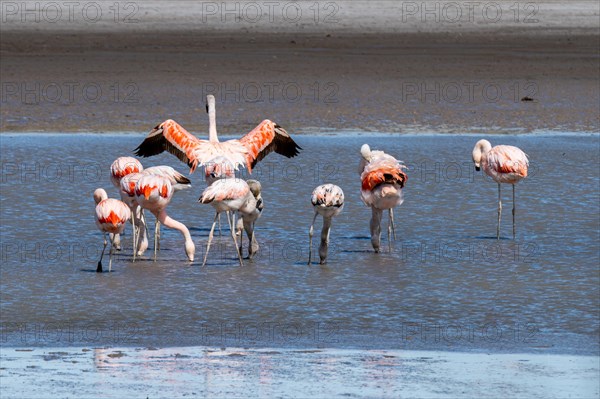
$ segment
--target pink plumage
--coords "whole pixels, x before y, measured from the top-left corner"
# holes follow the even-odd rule
[[[144,169],[140,161],[135,158],[131,157],[119,157],[112,163],[111,168],[111,180],[114,186],[118,188],[120,187],[120,180],[125,176],[132,173],[141,173]]]
[[[131,213],[129,207],[121,201],[109,198],[101,201],[96,207],[96,223],[99,229],[104,232],[115,234],[123,232],[126,222],[131,218]]]
[[[497,145],[487,152],[486,156],[482,158],[481,164],[486,174],[493,178],[496,182],[514,184],[527,176],[529,163],[527,155],[523,151],[517,147],[505,145]]]

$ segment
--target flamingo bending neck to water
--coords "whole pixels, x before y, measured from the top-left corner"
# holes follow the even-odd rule
[[[492,148],[491,143],[486,140],[479,140],[474,147],[472,154],[472,159],[478,172],[482,167],[485,173],[498,183],[498,207],[497,230],[497,239],[500,239],[500,226],[502,209],[501,192],[501,183],[512,184],[513,202],[512,214],[513,216],[513,241],[516,236],[516,226],[515,215],[516,211],[515,194],[515,185],[522,179],[527,177],[529,161],[527,156],[519,147],[504,145],[499,145]]]
[[[135,262],[137,256],[141,256],[146,251],[148,244],[145,215],[144,214],[143,209],[136,200],[135,187],[140,178],[145,175],[142,173],[132,173],[122,177],[120,184],[120,192],[122,201],[130,207],[132,217],[133,231],[133,262]]]
[[[243,254],[243,230],[245,231],[249,241],[248,248],[248,259],[252,259],[259,249],[259,245],[255,236],[255,222],[262,214],[264,208],[264,204],[261,193],[262,188],[260,182],[256,180],[250,179],[246,181],[253,197],[247,196],[246,199],[246,203],[238,211],[239,214],[238,221],[236,228],[237,232],[236,234],[240,236],[239,251],[242,256]]]
[[[114,199],[108,197],[104,189],[99,188],[94,191],[93,195],[96,206],[95,211],[96,217],[95,222],[100,231],[103,232],[104,244],[100,259],[97,265],[96,272],[102,273],[102,260],[107,243],[106,234],[111,234],[111,245],[109,253],[109,272],[111,271],[112,265],[112,258],[115,236],[123,232],[125,226],[131,215],[130,209],[124,202]]]
[[[190,262],[194,260],[195,247],[188,229],[185,225],[169,217],[166,212],[166,208],[173,196],[174,190],[172,185],[169,179],[163,176],[147,174],[141,177],[136,184],[135,190],[136,196],[136,200],[141,207],[148,210],[153,213],[157,220],[168,228],[179,230],[182,234],[185,240],[185,252]],[[157,252],[157,244],[158,234],[155,230],[154,260],[156,260]],[[155,226],[156,231],[159,227],[158,222]]]
[[[308,264],[311,265],[312,251],[312,247],[313,227],[318,214],[323,217],[323,225],[321,235],[321,243],[319,249],[320,263],[323,264],[326,262],[328,252],[329,236],[332,218],[338,215],[342,210],[344,206],[344,194],[342,190],[339,186],[331,184],[326,184],[316,187],[312,193],[311,202],[314,208],[315,212],[312,223],[309,230],[309,257]]]
[[[128,157],[118,157],[111,165],[111,181],[116,188],[120,190],[120,182],[123,177],[133,173],[141,173],[144,169],[140,161],[135,158],[126,156]],[[113,244],[117,250],[121,250],[121,245],[120,234],[111,237]],[[132,224],[135,219],[132,217]],[[135,237],[135,233],[131,235]]]
[[[231,230],[231,234],[240,265],[243,266],[241,254],[237,242],[235,230],[236,226],[235,219],[235,213],[239,211],[242,214],[252,214],[257,202],[247,182],[241,179],[227,177],[217,180],[205,189],[198,201],[204,204],[209,204],[213,206],[216,212],[209,235],[204,260],[202,265],[205,266],[213,237],[215,228],[219,214],[223,212],[230,212],[232,219],[230,224]]]
[[[377,253],[380,249],[381,223],[383,212],[386,208],[389,212],[388,237],[389,248],[391,252],[391,233],[395,236],[393,208],[403,203],[403,197],[402,190],[407,180],[407,176],[404,170],[407,167],[400,161],[382,151],[372,151],[367,143],[361,147],[361,159],[359,167],[359,172],[361,175],[361,198],[365,204],[371,207],[372,211],[372,216],[370,224],[372,246]]]

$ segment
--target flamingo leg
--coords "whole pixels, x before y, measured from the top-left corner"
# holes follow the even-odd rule
[[[312,253],[312,242],[314,226],[315,221],[318,214],[315,212],[309,231],[309,254],[308,265],[312,264],[311,263]]]
[[[394,221],[394,217],[393,208],[390,208],[389,210],[389,214],[391,225],[393,240],[396,241],[396,235]]]
[[[133,242],[132,246],[133,256],[133,262],[137,261],[136,260],[137,248],[137,238],[139,234],[136,219],[136,209],[133,209],[131,213],[132,217],[131,222],[132,220],[132,232]]]
[[[502,184],[498,183],[498,211],[497,230],[497,240],[499,240],[500,234],[500,230],[501,216],[502,210],[501,191],[501,185]]]
[[[370,222],[371,238],[372,245],[376,253],[379,253],[380,249],[381,229],[381,222],[383,211],[372,206],[372,217]]]
[[[214,233],[215,226],[216,226],[219,215],[219,213],[218,212],[215,216],[209,235],[208,240],[207,246],[204,258],[202,265],[203,267],[206,263],[208,254],[213,237]]]
[[[160,229],[160,227],[158,223],[158,217],[156,220],[156,223],[154,223],[154,260],[156,263],[156,251],[158,247],[158,242],[159,238],[158,236],[158,232]]]
[[[109,252],[109,273],[111,272],[112,264],[113,249],[114,245],[115,236],[113,236],[111,240],[111,244]]]
[[[101,273],[103,272],[102,265],[102,261],[106,246],[107,246],[107,242],[106,235],[104,232],[103,236],[104,244],[100,259],[97,265],[96,273]]]
[[[230,212],[228,211],[226,211],[226,216],[228,223],[228,225],[231,231],[233,229],[233,225],[232,218],[233,213],[232,211],[230,215]]]
[[[156,225],[156,233],[158,238],[157,241],[157,249],[160,250],[160,222],[157,218]]]
[[[391,224],[391,215],[390,218],[388,221],[387,235],[389,252],[391,253],[392,251],[391,234],[392,229]]]
[[[513,184],[513,207],[512,211],[513,221],[513,240],[515,240],[516,236],[516,222],[515,218],[516,212],[515,193],[515,184]]]
[[[218,214],[218,229],[219,237],[221,237],[221,216],[222,215]]]
[[[235,248],[237,253],[240,264],[240,266],[243,266],[243,262],[242,259],[237,242],[235,229],[231,228],[231,235],[233,239]],[[232,211],[231,216],[231,226],[235,226],[235,215]]]
[[[236,226],[236,235],[239,235],[240,242],[239,243],[239,252],[243,257],[243,231],[244,223],[243,218],[238,216],[238,220]],[[250,241],[249,248],[249,254],[251,250],[250,251],[251,242]]]

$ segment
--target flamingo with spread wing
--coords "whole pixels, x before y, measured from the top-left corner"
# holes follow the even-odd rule
[[[175,121],[170,119],[163,122],[154,128],[145,139],[134,151],[137,156],[148,157],[167,151],[176,156],[190,167],[190,173],[194,172],[198,166],[210,165],[217,159],[223,159],[236,170],[241,166],[247,168],[250,173],[255,165],[272,151],[290,158],[296,156],[301,149],[284,129],[277,124],[267,119],[262,122],[249,133],[241,138],[220,142],[217,135],[216,122],[215,99],[213,95],[207,95],[207,103],[209,118],[209,140],[200,139],[191,134]]]

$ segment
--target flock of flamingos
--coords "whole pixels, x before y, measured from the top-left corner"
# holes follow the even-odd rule
[[[206,263],[215,228],[221,213],[225,213],[240,264],[242,266],[242,229],[248,237],[248,259],[260,249],[254,234],[254,223],[260,217],[263,207],[260,182],[253,180],[245,181],[236,177],[235,172],[241,166],[251,171],[256,164],[272,151],[290,158],[296,156],[301,149],[283,128],[269,120],[265,120],[243,138],[220,142],[217,136],[215,102],[214,96],[207,95],[207,108],[209,119],[209,140],[201,140],[191,134],[173,120],[166,120],[151,131],[135,151],[136,156],[149,157],[167,151],[176,156],[190,167],[190,174],[199,166],[204,168],[207,185],[198,202],[212,205],[216,212],[210,232],[202,265]],[[120,190],[121,200],[108,198],[105,189],[95,189],[94,198],[96,205],[96,224],[104,234],[104,245],[96,272],[102,272],[102,260],[107,244],[106,233],[110,238],[109,272],[111,271],[113,248],[120,249],[120,237],[130,219],[133,227],[133,260],[144,253],[148,247],[144,209],[156,216],[154,236],[154,260],[160,245],[160,224],[180,231],[185,239],[185,251],[189,261],[194,261],[195,247],[187,226],[167,216],[166,209],[176,191],[191,187],[190,180],[169,166],[157,166],[144,169],[137,159],[130,157],[119,157],[111,165],[111,181]],[[375,252],[380,251],[381,223],[384,210],[389,211],[388,243],[393,233],[395,239],[393,208],[403,203],[402,190],[407,180],[404,164],[385,152],[370,149],[365,143],[360,151],[361,200],[373,210],[370,224],[371,242]],[[498,213],[497,236],[499,240],[502,205],[501,198],[501,183],[513,184],[513,240],[516,234],[515,217],[515,184],[527,176],[528,156],[517,147],[504,145],[492,147],[488,140],[479,140],[471,153],[477,171],[481,169],[498,183]],[[344,194],[341,188],[333,184],[323,184],[313,190],[311,200],[315,213],[309,231],[309,265],[312,257],[313,226],[318,215],[323,217],[319,255],[321,264],[326,263],[332,218],[342,211],[344,204]],[[239,247],[236,235],[240,240]]]

